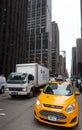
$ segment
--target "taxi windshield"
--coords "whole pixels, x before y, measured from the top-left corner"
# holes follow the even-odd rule
[[[71,85],[70,84],[66,84],[62,83],[63,84],[58,84],[54,83],[56,84],[47,84],[44,88],[43,92],[47,94],[55,94],[65,96],[69,96],[73,94],[73,89]]]

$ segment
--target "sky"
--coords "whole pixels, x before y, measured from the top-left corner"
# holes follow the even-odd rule
[[[81,16],[80,11],[80,0],[52,0],[52,21],[54,21],[58,24],[59,32],[59,36],[60,40],[59,38],[60,44],[60,52],[62,51],[66,51],[66,67],[69,74],[70,74],[71,70],[72,53],[72,47],[76,47],[76,39],[81,37],[81,25],[80,14]]]

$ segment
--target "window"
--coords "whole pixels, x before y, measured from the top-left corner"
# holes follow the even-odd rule
[[[36,49],[41,49],[41,35],[37,35],[36,40]]]

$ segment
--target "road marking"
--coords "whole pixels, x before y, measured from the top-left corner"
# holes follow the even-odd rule
[[[0,111],[2,110],[4,109],[0,109]]]
[[[0,113],[0,116],[5,116],[7,114],[3,113]],[[3,109],[0,109],[0,111],[3,111]]]
[[[3,113],[0,113],[0,116],[5,116],[7,114]]]

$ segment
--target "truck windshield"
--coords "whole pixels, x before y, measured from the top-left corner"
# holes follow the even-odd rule
[[[7,83],[23,83],[21,84],[26,83],[26,78],[27,74],[25,73],[19,74],[21,73],[17,74],[11,73],[8,78]]]

